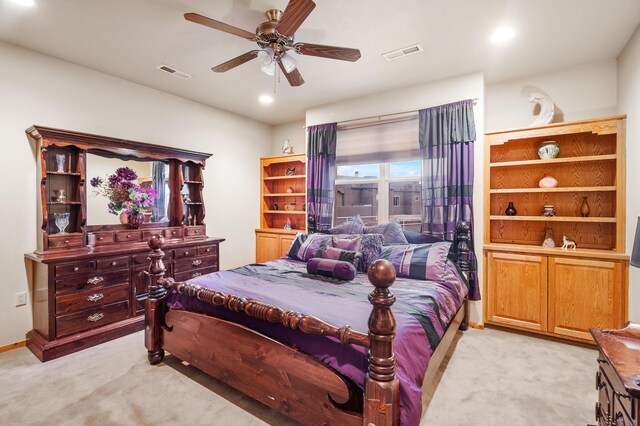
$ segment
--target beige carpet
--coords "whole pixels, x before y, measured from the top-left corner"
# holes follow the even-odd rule
[[[287,419],[169,356],[162,365],[154,367],[147,364],[142,333],[138,333],[42,364],[24,347],[0,355],[0,425],[193,425],[200,424],[223,425],[275,425],[292,424]],[[438,375],[438,383],[421,424],[438,425],[583,425],[593,422],[593,409],[596,399],[594,385],[596,366],[596,350],[493,329],[483,331],[471,330],[459,334],[454,351]]]

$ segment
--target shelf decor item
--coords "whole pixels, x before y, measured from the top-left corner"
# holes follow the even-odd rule
[[[271,206],[271,210],[277,211],[279,208],[279,207],[277,203],[275,203]]]
[[[65,154],[56,154],[55,158],[56,158],[57,173],[58,172],[64,172]]]
[[[517,214],[517,210],[515,208],[513,204],[514,203],[510,201],[509,203],[508,201],[508,206],[505,211],[505,215],[510,216],[514,216]]]
[[[292,222],[291,217],[287,217],[286,223],[285,224],[283,228],[283,229],[288,230],[294,229],[292,227]]]
[[[539,187],[542,188],[554,188],[558,186],[558,180],[552,176],[547,174],[542,178],[540,179],[539,183]]]
[[[285,172],[285,176],[290,176],[295,174],[295,167],[288,167]]]
[[[559,154],[560,150],[560,146],[554,141],[543,141],[540,145],[538,149],[538,156],[543,160],[556,158]]]
[[[543,207],[542,216],[548,217],[552,217],[556,215],[556,211],[555,210],[554,205],[544,205]]]
[[[539,93],[534,92],[530,94],[529,101],[531,103],[535,103],[540,105],[540,113],[531,125],[532,127],[552,123],[555,111],[555,105],[549,96]]]
[[[282,147],[282,153],[286,155],[294,154],[293,153],[293,148],[294,147],[290,146],[290,142],[289,139],[285,139],[284,143]]]
[[[571,240],[566,237],[566,235],[563,235],[563,244],[561,248],[561,249],[567,251],[565,250],[571,249],[576,250],[577,246],[575,242],[576,241]]]
[[[144,220],[144,215],[141,211],[151,209],[157,192],[151,187],[142,187],[134,182],[138,177],[135,171],[127,167],[120,167],[112,174],[107,176],[105,180],[99,177],[94,177],[89,181],[94,190],[91,196],[102,195],[109,199],[107,206],[108,212],[117,216],[122,212],[127,213],[127,224],[134,229],[138,229]],[[142,215],[141,221],[138,214]]]
[[[286,190],[287,193],[293,193],[294,191],[292,187],[288,187]]]
[[[545,231],[545,237],[542,244],[543,247],[551,248],[555,247],[555,242],[553,238],[553,233],[552,228],[546,226]]]
[[[583,196],[583,200],[580,209],[580,213],[582,217],[588,217],[590,213],[590,207],[588,203],[587,198],[586,196]]]
[[[66,229],[69,224],[70,218],[70,213],[66,212],[68,213],[54,213],[54,218],[55,224],[58,228],[59,230],[58,234],[65,234]]]

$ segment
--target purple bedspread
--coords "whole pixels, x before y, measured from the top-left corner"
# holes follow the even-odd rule
[[[366,296],[373,288],[365,274],[359,272],[353,281],[343,282],[307,274],[305,263],[283,258],[263,264],[254,264],[235,269],[202,276],[188,281],[194,284],[226,293],[270,303],[284,309],[315,316],[337,327],[350,324],[353,329],[364,333],[368,332],[367,323],[372,307]],[[439,283],[398,278],[391,288],[397,299],[392,308],[397,324],[394,346],[397,362],[396,372],[400,383],[400,418],[402,425],[418,425],[421,415],[421,387],[430,357],[451,320],[462,304],[468,290],[456,267],[447,262],[444,282]],[[205,303],[193,298],[171,292],[168,296],[169,309],[182,309],[214,316],[241,324],[310,355],[335,369],[363,389],[367,367],[367,349],[357,346],[344,346],[338,340],[328,336],[308,335],[279,325],[253,319],[242,313],[235,313]]]

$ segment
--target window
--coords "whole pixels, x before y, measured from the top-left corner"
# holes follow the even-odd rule
[[[420,231],[422,210],[421,201],[421,160],[408,161],[371,164],[351,164],[338,166],[335,189],[334,218],[334,225],[342,223],[356,215],[360,215],[366,225],[373,225],[395,219],[399,221],[405,230]]]

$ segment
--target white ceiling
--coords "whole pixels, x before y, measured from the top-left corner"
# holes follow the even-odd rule
[[[277,124],[303,119],[308,108],[345,99],[481,70],[489,83],[592,61],[616,57],[640,22],[640,1],[632,0],[316,0],[316,8],[298,30],[294,40],[361,49],[362,58],[354,63],[297,55],[298,69],[307,83],[299,87],[290,87],[284,78],[278,85],[274,103],[268,106],[257,103],[258,96],[274,92],[274,79],[260,72],[257,61],[251,61],[223,74],[210,72],[211,67],[255,48],[255,44],[245,39],[185,21],[183,13],[195,12],[252,32],[259,23],[265,21],[264,12],[272,8],[285,9],[287,0],[39,0],[36,8],[25,8],[0,0],[0,39],[147,86],[268,123]],[[515,39],[507,45],[498,47],[490,44],[488,38],[493,29],[502,24],[512,25],[517,31]],[[380,54],[420,42],[426,52],[387,62]],[[194,76],[189,80],[182,80],[154,69],[162,62]]]

